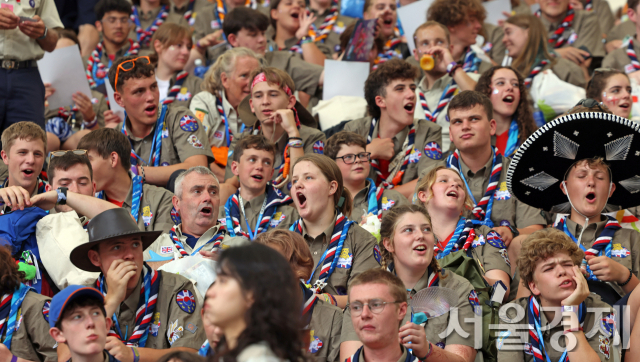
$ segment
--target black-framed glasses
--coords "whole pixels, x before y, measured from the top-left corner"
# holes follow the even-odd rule
[[[394,304],[401,303],[401,301],[386,302],[380,299],[370,299],[367,303],[363,303],[358,301],[352,303],[348,303],[346,306],[350,311],[352,316],[357,316],[361,315],[365,307],[368,306],[371,312],[375,314],[378,314],[382,312],[387,304]]]
[[[87,150],[60,150],[58,151],[54,151],[50,152],[48,160],[49,161],[46,163],[50,163],[51,159],[55,158],[56,157],[60,157],[65,155],[68,153],[72,153],[76,155],[82,156],[86,156],[87,152]]]
[[[356,161],[356,157],[361,160],[369,162],[371,153],[369,152],[362,152],[357,154],[348,154],[340,157],[336,157],[336,161],[338,159],[342,159],[345,164],[352,164]]]

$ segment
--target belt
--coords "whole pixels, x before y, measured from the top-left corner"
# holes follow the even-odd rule
[[[2,59],[1,61],[0,59],[0,66],[1,68],[10,70],[13,69],[17,69],[30,68],[37,67],[37,62],[34,60],[19,61]]]

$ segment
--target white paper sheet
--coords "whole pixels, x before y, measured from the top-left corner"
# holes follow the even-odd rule
[[[328,100],[335,96],[354,96],[364,98],[364,84],[369,74],[370,63],[366,62],[339,61],[331,60],[325,60],[325,71],[323,93],[323,99]]]
[[[397,13],[402,25],[409,48],[412,54],[415,47],[413,39],[413,35],[416,29],[421,25],[426,22],[427,16],[427,10],[434,0],[419,0],[409,5],[398,8]]]
[[[120,118],[121,121],[124,121],[125,109],[116,103],[115,99],[114,98],[114,91],[108,79],[105,79],[105,84],[107,92],[109,104],[111,111]]]
[[[85,72],[85,66],[82,60],[78,45],[64,47],[66,48],[57,49],[50,53],[46,52],[43,58],[37,62],[39,70],[43,83],[51,83],[52,87],[57,91],[47,99],[50,109],[69,106],[73,104],[72,95],[77,92],[81,92],[91,99],[92,97],[91,92]]]
[[[511,4],[510,0],[492,0],[487,2],[483,2],[482,4],[486,10],[487,16],[485,22],[497,25],[499,20],[506,20],[506,18],[503,14],[503,12],[511,13]]]

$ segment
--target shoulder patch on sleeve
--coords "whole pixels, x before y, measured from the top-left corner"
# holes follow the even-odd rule
[[[323,154],[324,152],[324,142],[321,140],[317,140],[313,145],[313,152],[319,154]]]
[[[198,125],[198,121],[193,117],[187,114],[185,114],[180,120],[180,128],[185,131],[188,132],[193,132],[197,131],[199,127]]]
[[[185,289],[177,294],[176,298],[176,302],[180,309],[186,313],[191,314],[195,311],[196,305],[196,301],[194,295],[189,290]]]
[[[42,313],[44,318],[48,325],[49,321],[49,315],[50,305],[50,301],[46,301],[43,306]]]
[[[469,301],[470,304],[475,314],[481,316],[482,314],[482,310],[481,308],[479,299],[477,294],[475,290],[471,290],[468,297]]]
[[[506,247],[503,241],[500,236],[496,231],[492,230],[487,235],[487,240],[488,244],[499,249],[506,249]]]
[[[424,152],[425,156],[435,160],[440,160],[442,157],[442,150],[440,145],[436,142],[430,142],[425,145]]]

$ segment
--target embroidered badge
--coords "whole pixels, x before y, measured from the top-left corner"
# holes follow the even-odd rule
[[[502,249],[501,248],[500,253],[502,257],[505,261],[508,266],[511,266],[510,261],[507,250],[506,249]]]
[[[614,314],[610,314],[601,319],[600,323],[600,327],[601,331],[605,336],[609,337],[613,336],[614,332],[616,328],[615,323],[616,325]]]
[[[442,157],[442,151],[441,147],[438,143],[434,142],[430,142],[425,145],[424,152],[425,156],[435,160],[440,160]]]
[[[471,306],[475,314],[481,316],[482,314],[482,310],[481,308],[479,299],[477,294],[475,290],[472,290],[469,294],[468,298]]]
[[[191,17],[188,21],[189,26],[192,27],[196,24],[195,23],[197,13],[195,12],[193,12]]]
[[[187,114],[183,116],[180,120],[180,128],[185,131],[188,132],[193,132],[197,131],[199,127],[198,125],[198,121],[193,117]]]
[[[203,144],[199,141],[196,135],[190,135],[187,140],[189,144],[190,144],[195,148],[201,149],[203,148]]]
[[[475,248],[479,246],[485,245],[486,242],[485,241],[484,236],[480,234],[476,234],[476,236],[473,242],[472,243],[472,247]]]
[[[507,220],[502,220],[499,225],[501,226],[505,226],[507,227],[511,225],[509,221]]]
[[[376,244],[373,249],[373,253],[374,259],[379,263],[377,264],[381,264],[381,256],[380,249],[379,245]]]
[[[42,313],[44,318],[47,323],[49,323],[49,315],[50,305],[50,301],[46,301],[43,306]]]
[[[313,152],[319,154],[323,154],[324,152],[324,142],[320,140],[318,141],[316,141],[313,145]]]
[[[572,29],[572,34],[570,35],[568,39],[568,43],[571,44],[575,43],[578,37],[577,33],[573,30]]]
[[[333,31],[338,34],[342,34],[346,28],[344,22],[340,21],[336,23],[333,28]]]
[[[633,65],[634,64],[627,64],[624,68],[626,74],[631,73],[635,71],[635,69]]]
[[[184,330],[182,326],[178,326],[178,320],[176,319],[170,326],[168,330],[167,331],[167,338],[169,341],[170,345],[171,345],[181,337],[182,333]]]
[[[409,163],[415,163],[419,162],[420,158],[421,158],[422,154],[421,152],[416,150],[414,146],[409,156]]]
[[[322,348],[323,344],[323,343],[318,337],[314,335],[314,330],[310,330],[310,344],[308,349],[309,353],[313,353],[312,354],[316,353]]]
[[[626,258],[630,255],[630,251],[629,250],[618,243],[612,245],[612,249],[611,254],[612,257]]]
[[[191,314],[195,311],[196,305],[195,297],[190,291],[185,289],[178,293],[176,297],[176,301],[181,310],[187,313]]]
[[[187,101],[191,98],[191,94],[186,87],[182,87],[180,91],[176,96],[176,100],[179,101]]]
[[[173,246],[162,246],[160,252],[162,254],[172,254],[173,252]]]
[[[494,199],[497,200],[508,200],[512,197],[508,190],[506,182],[501,182],[500,185],[499,189],[495,192]]]
[[[205,116],[209,114],[208,113],[207,111],[202,109],[196,108],[195,113],[195,117],[202,122],[203,122]]]
[[[608,360],[610,356],[610,341],[607,337],[600,335],[599,338],[599,350]]]
[[[496,341],[497,349],[500,350],[504,344],[504,340],[512,333],[508,330],[504,330],[499,333],[497,343]]]
[[[153,214],[151,211],[149,206],[145,206],[142,211],[142,216],[144,224],[147,228],[150,225]]]
[[[169,162],[163,162],[159,165],[165,167],[170,165]]]
[[[192,323],[188,323],[185,329],[193,334],[195,334],[196,331],[198,327],[194,324]]]
[[[175,225],[177,225],[181,223],[181,219],[179,214],[177,210],[173,207],[170,213],[172,221],[173,221]]]
[[[343,248],[338,260],[337,267],[347,269],[351,268],[352,264],[352,261],[353,257],[348,248]]]
[[[220,131],[216,131],[213,136],[215,139],[222,140],[224,139],[224,134]]]
[[[286,217],[282,212],[277,212],[270,221],[270,227],[273,228],[277,227]]]
[[[96,98],[92,98],[91,101],[92,104],[98,104],[98,99]]]
[[[32,8],[35,8],[35,0],[30,0],[29,3]]]
[[[498,233],[492,230],[487,235],[487,241],[490,245],[495,247],[499,249],[505,249],[506,247],[503,241]]]
[[[524,350],[525,354],[532,355],[533,355],[533,351],[532,346],[530,343],[525,343],[524,346]]]
[[[160,319],[160,314],[159,312],[155,312],[153,316],[153,321],[151,326],[150,327],[150,331],[152,335],[152,336],[157,337],[158,335],[159,329],[161,324]]]
[[[395,205],[395,202],[396,201],[387,199],[387,197],[383,197],[382,200],[382,210],[384,211],[388,210]]]
[[[445,343],[441,341],[442,342],[437,342],[436,345],[437,346],[442,349],[444,349],[446,345]]]
[[[212,20],[210,24],[212,30],[213,29],[219,29],[220,27],[220,23],[216,20]]]
[[[169,136],[169,134],[168,129],[163,129],[161,132],[161,137],[162,139],[170,137]]]

